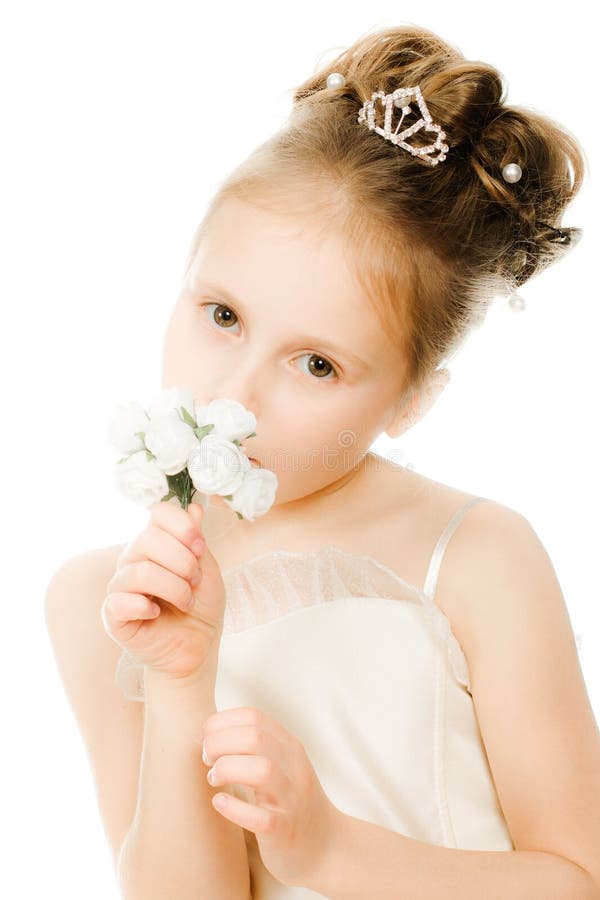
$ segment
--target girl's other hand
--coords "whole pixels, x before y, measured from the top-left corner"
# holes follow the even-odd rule
[[[201,528],[204,511],[200,505],[192,503],[186,510],[172,503],[158,502],[152,506],[148,526],[125,547],[118,559],[115,572],[109,583],[101,614],[104,627],[110,637],[141,663],[171,678],[183,679],[194,676],[209,666],[214,669],[223,627],[225,604],[225,589],[219,566],[207,546]]]

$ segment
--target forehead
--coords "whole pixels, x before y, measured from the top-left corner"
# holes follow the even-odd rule
[[[316,284],[335,289],[330,292],[338,295],[342,293],[357,302],[363,300],[344,260],[344,247],[340,235],[307,215],[298,216],[267,210],[233,198],[227,198],[219,203],[209,222],[195,258],[195,266],[217,262],[233,267],[244,265],[244,272],[249,279],[262,273],[266,281],[276,275],[285,275],[286,288],[292,289],[297,283],[303,286]]]
[[[346,346],[368,360],[377,360],[388,340],[367,296],[363,293],[346,261],[346,256],[351,250],[341,234],[306,215],[296,216],[265,210],[232,198],[226,198],[214,211],[190,267],[188,281],[191,288],[196,289],[206,283],[221,284],[246,307],[260,315],[264,312],[277,314],[293,332],[310,333]]]

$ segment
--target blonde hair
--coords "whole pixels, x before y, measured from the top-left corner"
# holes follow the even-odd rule
[[[186,272],[217,206],[228,196],[286,215],[305,215],[325,229],[334,228],[343,235],[346,259],[393,344],[397,346],[405,363],[405,386],[414,394],[459,345],[472,325],[480,322],[494,296],[514,289],[560,257],[581,235],[581,228],[563,228],[567,241],[558,244],[550,226],[557,226],[564,210],[582,185],[585,155],[576,140],[559,124],[526,108],[505,105],[502,73],[485,62],[471,61],[431,31],[413,25],[379,29],[364,36],[293,90],[293,106],[285,126],[260,145],[221,183],[191,241]],[[360,107],[376,91],[419,85],[434,122],[441,124],[449,150],[445,160],[434,166],[386,140],[356,121]],[[520,181],[508,184],[501,175],[504,165],[515,162],[524,170]],[[345,85],[327,90],[326,78],[333,71],[345,75]],[[432,133],[420,131],[411,138],[416,147],[433,143]]]

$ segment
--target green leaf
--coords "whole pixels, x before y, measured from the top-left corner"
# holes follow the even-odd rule
[[[203,426],[199,426],[193,429],[195,434],[200,440],[213,430],[215,426],[211,423]]]
[[[182,406],[180,409],[184,421],[194,429],[197,427],[197,422],[190,414],[186,408]]]

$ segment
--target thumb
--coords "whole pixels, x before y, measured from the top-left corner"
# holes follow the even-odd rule
[[[204,508],[199,504],[191,502],[188,507],[188,511],[194,523],[199,529],[205,544],[205,548],[202,552],[201,558],[205,569],[213,569],[216,565],[216,561],[211,552],[205,535],[202,530],[204,515]]]
[[[188,512],[192,519],[195,525],[202,531],[202,524],[204,516],[204,511],[203,507],[196,503],[191,502],[188,506]]]
[[[194,523],[199,529],[205,544],[204,548],[200,555],[199,564],[202,570],[202,578],[200,582],[193,590],[194,599],[203,599],[202,616],[207,617],[213,617],[215,623],[222,625],[223,619],[224,587],[219,563],[212,553],[202,529],[204,514],[204,508],[197,503],[189,503],[188,511]]]

